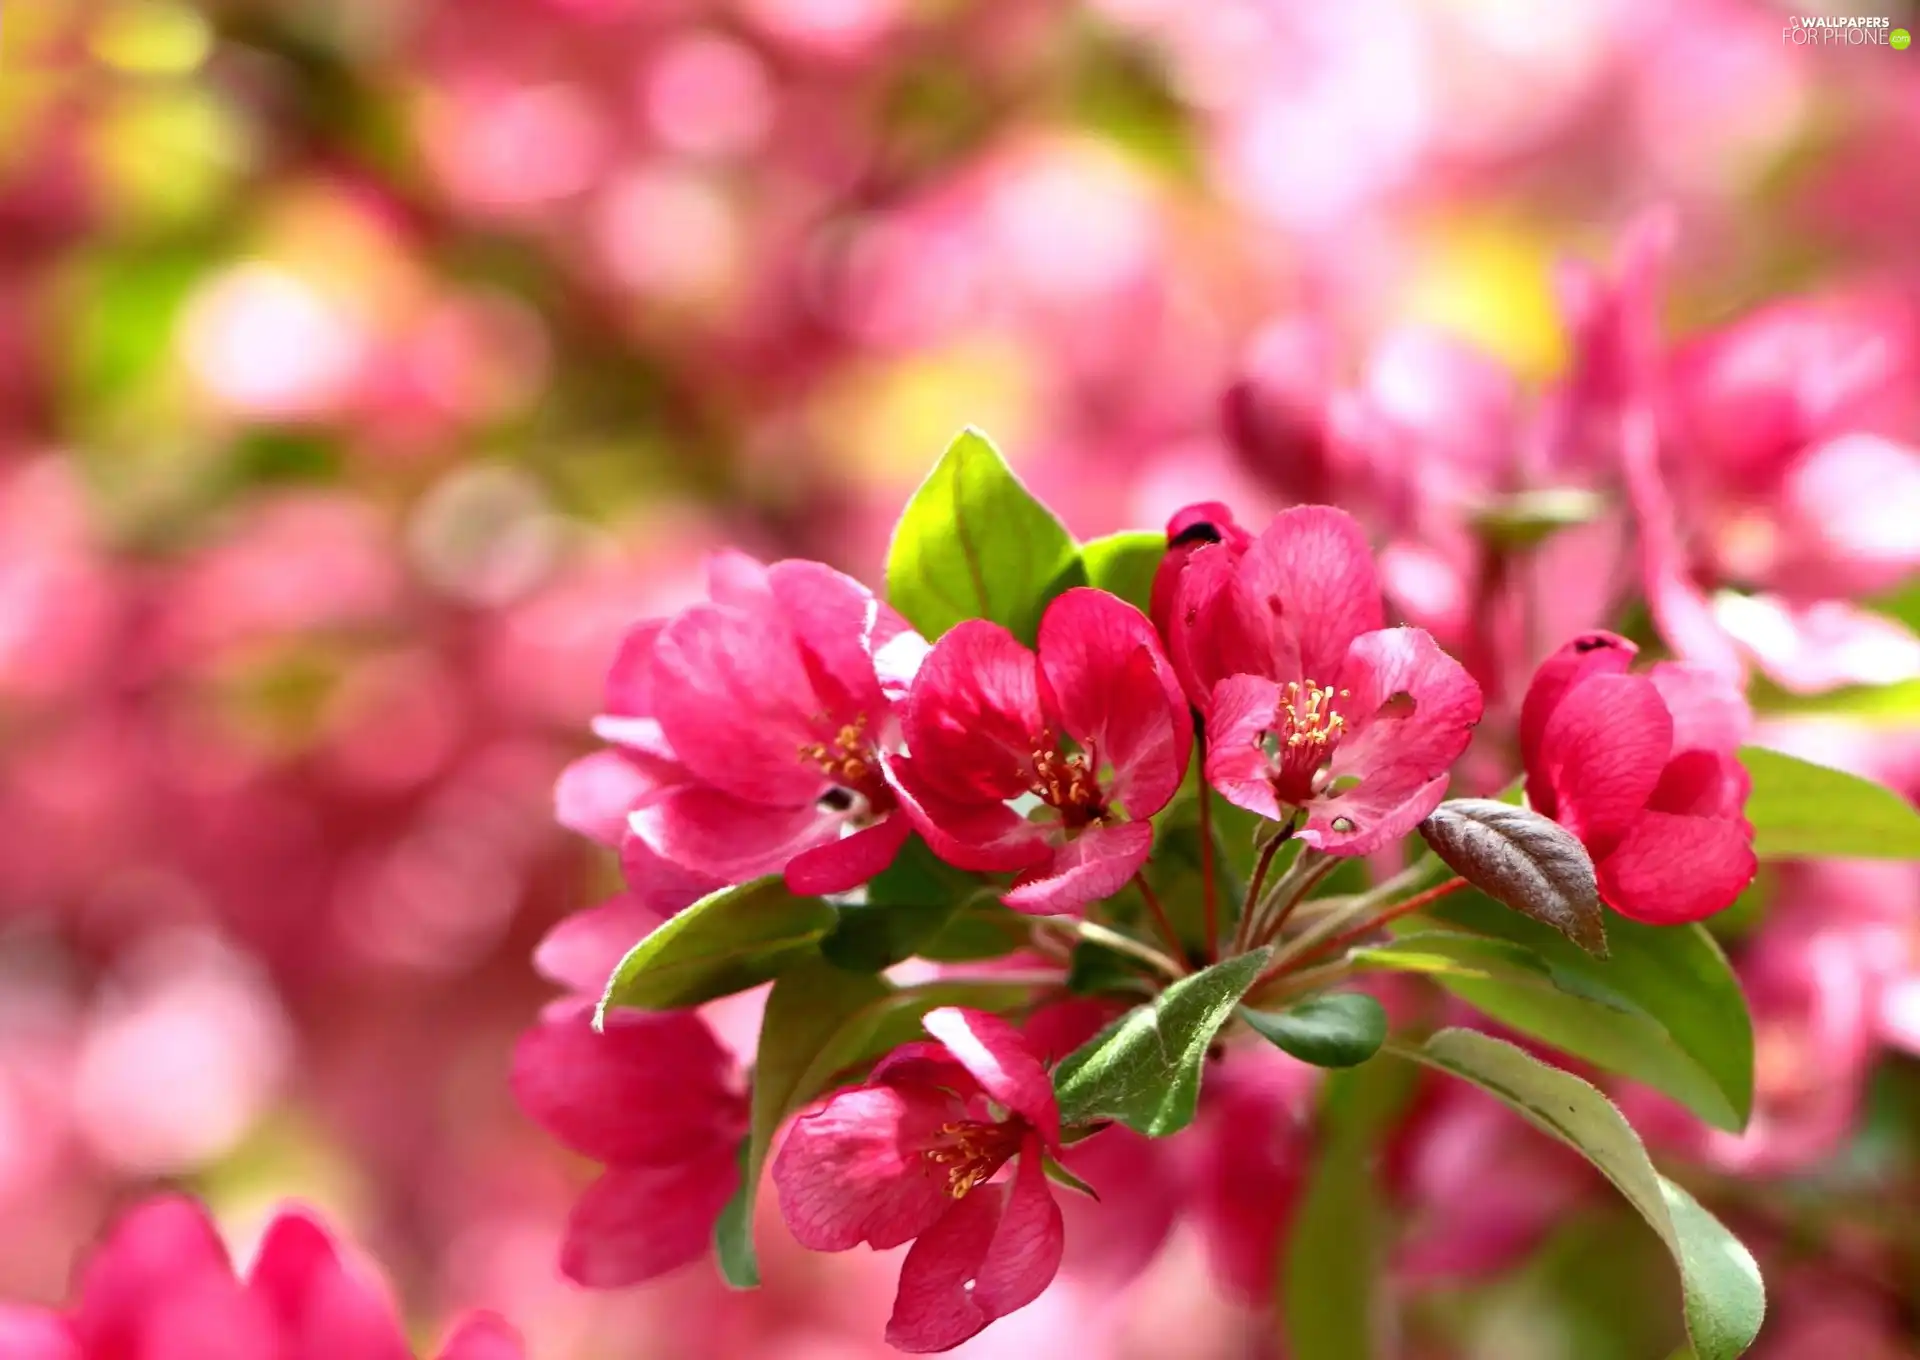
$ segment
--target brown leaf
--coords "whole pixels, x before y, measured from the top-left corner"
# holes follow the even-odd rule
[[[1601,907],[1592,862],[1577,837],[1554,821],[1528,809],[1489,799],[1460,799],[1443,802],[1418,830],[1440,859],[1486,895],[1524,915],[1556,929],[1590,954],[1606,958],[1607,948]]]

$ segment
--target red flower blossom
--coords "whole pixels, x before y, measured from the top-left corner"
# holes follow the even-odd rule
[[[1147,820],[1169,802],[1184,775],[1191,744],[1191,721],[1152,627],[1139,611],[1103,591],[1084,588],[1068,591],[1049,605],[1039,627],[1037,656],[998,625],[979,619],[960,623],[940,639],[922,665],[908,700],[904,724],[910,754],[889,757],[888,770],[903,807],[934,852],[960,868],[982,871],[1021,871],[1004,903],[1037,914],[1069,914],[1118,891],[1147,860],[1153,835]],[[1030,797],[1040,804],[1030,819],[1014,803]]]
[[[794,1123],[772,1166],[783,1216],[800,1244],[816,1251],[842,1251],[864,1242],[880,1250],[915,1242],[903,1265],[887,1341],[901,1350],[923,1352],[950,1349],[1038,1297],[1056,1275],[1065,1245],[1062,1218],[1045,1176],[1043,1154],[1059,1151],[1059,1118],[1051,1081],[1029,1042],[1004,1019],[976,1011],[947,1007],[928,1013],[923,1024],[937,1042],[902,1046],[876,1066],[867,1085],[839,1092]],[[1016,1158],[1017,1167],[1009,1178],[995,1179]]]
[[[1578,834],[1594,861],[1602,899],[1623,915],[1655,925],[1696,921],[1728,907],[1757,872],[1752,829],[1741,814],[1750,782],[1735,753],[1749,720],[1743,698],[1721,675],[1694,666],[1664,662],[1645,675],[1627,674],[1638,648],[1618,635],[1596,631],[1573,640],[1541,664],[1523,702],[1520,737],[1531,806]]]
[[[611,844],[628,825],[649,853],[666,864],[669,894],[690,881],[720,885],[783,870],[797,893],[849,891],[887,866],[910,831],[881,772],[879,753],[896,738],[893,704],[905,685],[888,667],[909,671],[925,647],[893,611],[855,581],[816,562],[784,561],[765,567],[737,553],[718,558],[710,570],[710,600],[667,620],[644,621],[628,633],[609,676],[607,712],[594,727],[613,747],[578,761],[563,776],[557,795],[561,821]]]
[[[602,1033],[593,1030],[591,1005],[561,1001],[516,1047],[511,1078],[517,1100],[532,1119],[569,1148],[608,1167],[576,1204],[569,1222],[560,1265],[566,1276],[587,1287],[612,1288],[635,1284],[670,1272],[706,1254],[718,1215],[739,1184],[734,1146],[747,1127],[747,1105],[730,1060],[703,1020],[691,1012],[649,1013],[610,1011]]]
[[[16,1360],[259,1360],[263,1357],[336,1356],[364,1360],[408,1360],[413,1354],[385,1283],[347,1265],[326,1230],[302,1210],[285,1211],[272,1222],[246,1280],[236,1277],[224,1246],[204,1210],[194,1201],[167,1195],[136,1206],[111,1229],[77,1275],[77,1299],[67,1312],[0,1306],[0,1355]],[[523,1360],[524,1350],[514,1330],[488,1314],[464,1320],[439,1354],[440,1360]]]
[[[1195,554],[1215,548],[1234,562],[1244,555],[1253,539],[1236,521],[1229,507],[1217,502],[1200,502],[1182,508],[1169,519],[1166,530],[1168,548],[1155,573],[1150,599],[1150,616],[1162,638],[1171,638],[1171,626],[1181,578]],[[1204,705],[1207,695],[1188,695],[1196,706]]]
[[[1207,779],[1236,805],[1280,821],[1298,807],[1309,813],[1300,839],[1317,848],[1339,854],[1366,854],[1404,834],[1428,814],[1444,795],[1448,770],[1465,748],[1483,707],[1479,686],[1421,629],[1384,628],[1379,584],[1363,532],[1349,515],[1328,507],[1308,506],[1282,512],[1243,556],[1203,551],[1192,556],[1180,578],[1170,641],[1187,693],[1207,695]]]

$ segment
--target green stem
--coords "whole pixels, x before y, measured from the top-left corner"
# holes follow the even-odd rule
[[[1359,939],[1402,917],[1469,885],[1465,879],[1457,876],[1397,904],[1373,919],[1333,937],[1313,951],[1314,956],[1338,949]]]
[[[1158,897],[1153,891],[1142,873],[1136,872],[1134,879],[1173,958],[1183,958],[1185,951],[1180,938]],[[1181,965],[1175,976],[1184,974],[1186,969]]]
[[[1260,899],[1261,890],[1273,860],[1279,849],[1292,835],[1294,825],[1290,822],[1262,848],[1243,900],[1234,939],[1232,953],[1237,956],[1248,949],[1255,912]]]
[[[1202,843],[1201,869],[1202,873],[1205,956],[1209,962],[1217,962],[1219,941],[1215,856],[1216,850],[1211,824],[1210,787],[1203,773],[1198,782],[1198,800],[1199,832]]]
[[[1147,944],[1125,934],[1088,921],[1073,922],[1071,928],[1083,940],[1131,957],[1145,963],[1172,980],[1178,980],[1186,972],[1176,960]]]

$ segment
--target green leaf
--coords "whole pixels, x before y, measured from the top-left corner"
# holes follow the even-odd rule
[[[1378,1143],[1412,1090],[1414,1069],[1403,1064],[1372,1064],[1331,1074],[1323,1089],[1317,1152],[1280,1256],[1278,1311],[1292,1360],[1353,1360],[1382,1354],[1374,1333],[1380,1305],[1375,1291],[1386,1273],[1381,1229],[1385,1214],[1374,1164]]]
[[[1051,1156],[1043,1154],[1043,1169],[1047,1178],[1064,1187],[1099,1202],[1100,1197],[1096,1190],[1088,1183],[1069,1170]]]
[[[930,641],[964,619],[985,618],[1002,625],[1030,645],[1046,603],[1063,590],[1086,581],[1084,568],[1072,538],[1051,511],[1031,495],[984,433],[968,428],[957,437],[910,500],[893,534],[886,570],[888,599]]]
[[[748,1174],[749,1144],[744,1140],[740,1145],[741,1183],[722,1210],[714,1228],[714,1248],[721,1275],[728,1286],[737,1290],[757,1289],[761,1282],[752,1232],[754,1203],[758,1176]]]
[[[1251,1028],[1284,1051],[1301,1060],[1320,1067],[1341,1068],[1361,1064],[1378,1052],[1388,1033],[1388,1017],[1380,1002],[1369,994],[1350,992],[1313,996],[1279,1013],[1243,1009],[1241,1015]]]
[[[1411,1058],[1482,1087],[1538,1126],[1581,1152],[1604,1174],[1658,1233],[1680,1269],[1688,1333],[1699,1360],[1731,1360],[1752,1345],[1765,1315],[1765,1292],[1758,1268],[1746,1248],[1688,1194],[1656,1173],[1638,1136],[1617,1109],[1596,1088],[1569,1073],[1550,1067],[1513,1045],[1472,1031],[1450,1028],[1437,1033],[1418,1049],[1396,1050]]]
[[[1755,850],[1763,858],[1836,857],[1920,859],[1920,811],[1893,791],[1864,778],[1767,749],[1749,746],[1741,748],[1740,757],[1753,780],[1745,815],[1755,828]]]
[[[1229,959],[1174,983],[1152,1001],[1131,1010],[1066,1058],[1054,1074],[1063,1127],[1113,1119],[1151,1137],[1164,1137],[1186,1127],[1194,1117],[1204,1060],[1212,1041],[1270,959],[1270,948]]]
[[[964,902],[938,931],[919,945],[918,957],[938,962],[949,963],[975,962],[1002,957],[1028,946],[1035,917],[1012,911],[989,894]]]
[[[600,1004],[600,1015],[617,1006],[660,1011],[695,1005],[759,985],[816,953],[816,945],[837,924],[836,908],[820,898],[792,895],[777,875],[716,891],[674,916],[634,946],[615,970]]]
[[[1146,531],[1125,531],[1089,541],[1079,549],[1089,585],[1109,592],[1133,604],[1144,613],[1149,610],[1153,580],[1168,548],[1164,535]]]
[[[1136,991],[1148,990],[1143,983],[1141,964],[1130,956],[1091,941],[1082,941],[1073,948],[1069,957],[1066,984],[1068,991],[1079,996],[1092,996],[1119,991]]]
[[[1478,893],[1468,890],[1433,905],[1428,921],[1412,918],[1393,927],[1403,937],[1430,930],[1435,922],[1524,948],[1538,966],[1508,952],[1428,934],[1420,937],[1419,951],[1457,960],[1463,967],[1433,971],[1437,982],[1495,1020],[1573,1055],[1661,1090],[1716,1127],[1736,1132],[1744,1127],[1752,1109],[1754,1035],[1744,996],[1720,947],[1701,926],[1651,927],[1616,915],[1609,921],[1609,958],[1594,959],[1553,929],[1511,912]],[[1396,966],[1388,959],[1362,951],[1374,966]]]
[[[820,944],[821,954],[836,966],[853,971],[877,972],[914,955],[924,944],[939,934],[966,900],[982,890],[979,878],[940,862],[917,834],[909,838],[891,865],[866,885],[865,902],[841,905],[837,926]]]

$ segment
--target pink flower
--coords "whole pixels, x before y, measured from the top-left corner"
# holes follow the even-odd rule
[[[593,1030],[591,1005],[564,1001],[551,1007],[538,1025],[520,1038],[510,1079],[516,1098],[530,1117],[563,1144],[607,1168],[579,1199],[569,1220],[560,1266],[568,1277],[591,1288],[612,1288],[636,1284],[672,1271],[706,1254],[719,1213],[739,1185],[735,1148],[747,1125],[747,1105],[731,1060],[703,1020],[691,1012],[652,1013],[609,1011],[602,1033]]]
[[[1049,1076],[1029,1042],[1008,1023],[990,1013],[944,1007],[929,1013],[922,1023],[937,1042],[906,1045],[880,1061],[866,1084],[837,1093],[795,1121],[771,1168],[783,1216],[798,1242],[815,1251],[845,1251],[863,1242],[880,1251],[913,1241],[903,1266],[887,1341],[912,1353],[950,1349],[1038,1297],[1056,1275],[1064,1249],[1062,1218],[1045,1176],[1043,1157],[1059,1151],[1059,1114]],[[1016,1158],[1012,1176],[995,1179]]]
[[[1262,1308],[1272,1299],[1283,1246],[1313,1159],[1312,1103],[1320,1078],[1319,1070],[1264,1045],[1258,1048],[1231,1049],[1217,1070],[1209,1070],[1196,1135],[1196,1173],[1192,1211],[1204,1233],[1211,1268],[1231,1294]]]
[[[76,1276],[78,1297],[67,1312],[0,1307],[0,1353],[13,1360],[255,1360],[265,1357],[339,1356],[362,1360],[407,1360],[413,1354],[385,1283],[347,1265],[322,1225],[302,1210],[283,1211],[270,1226],[246,1280],[238,1279],[213,1225],[197,1202],[169,1195],[139,1204],[114,1225]],[[477,1314],[461,1323],[439,1355],[440,1360],[524,1360],[524,1349],[516,1333],[497,1318]]]
[[[1167,551],[1156,571],[1150,598],[1150,615],[1162,638],[1171,638],[1171,623],[1181,577],[1195,554],[1217,547],[1234,561],[1243,556],[1253,539],[1235,520],[1230,508],[1217,502],[1203,502],[1186,506],[1171,516],[1166,527]],[[1206,695],[1190,696],[1197,706],[1204,702]]]
[[[1448,770],[1465,748],[1483,707],[1479,686],[1421,629],[1384,628],[1379,586],[1364,534],[1351,516],[1330,507],[1308,506],[1282,512],[1238,562],[1226,553],[1198,552],[1181,575],[1171,643],[1188,694],[1208,694],[1206,776],[1234,804],[1279,821],[1304,808],[1309,815],[1300,837],[1309,845],[1338,854],[1367,854],[1412,829],[1444,796]]]
[[[1694,666],[1664,662],[1645,675],[1626,674],[1638,649],[1613,633],[1593,632],[1572,640],[1541,665],[1527,693],[1521,713],[1521,742],[1530,804],[1576,833],[1594,860],[1602,899],[1622,914],[1654,925],[1696,921],[1728,907],[1757,872],[1752,828],[1741,815],[1750,783],[1735,753],[1750,721],[1744,700],[1721,676]]]
[[[928,655],[912,687],[904,723],[910,755],[891,756],[887,767],[906,813],[937,855],[963,869],[1021,873],[1003,902],[1022,911],[1068,915],[1116,892],[1138,871],[1152,849],[1149,819],[1169,802],[1185,773],[1192,738],[1190,718],[1150,623],[1139,611],[1105,592],[1080,587],[1051,603],[1039,626],[1037,656],[998,625],[980,619],[963,622],[944,635]],[[1013,805],[1029,796],[1040,804],[1031,820]]]

